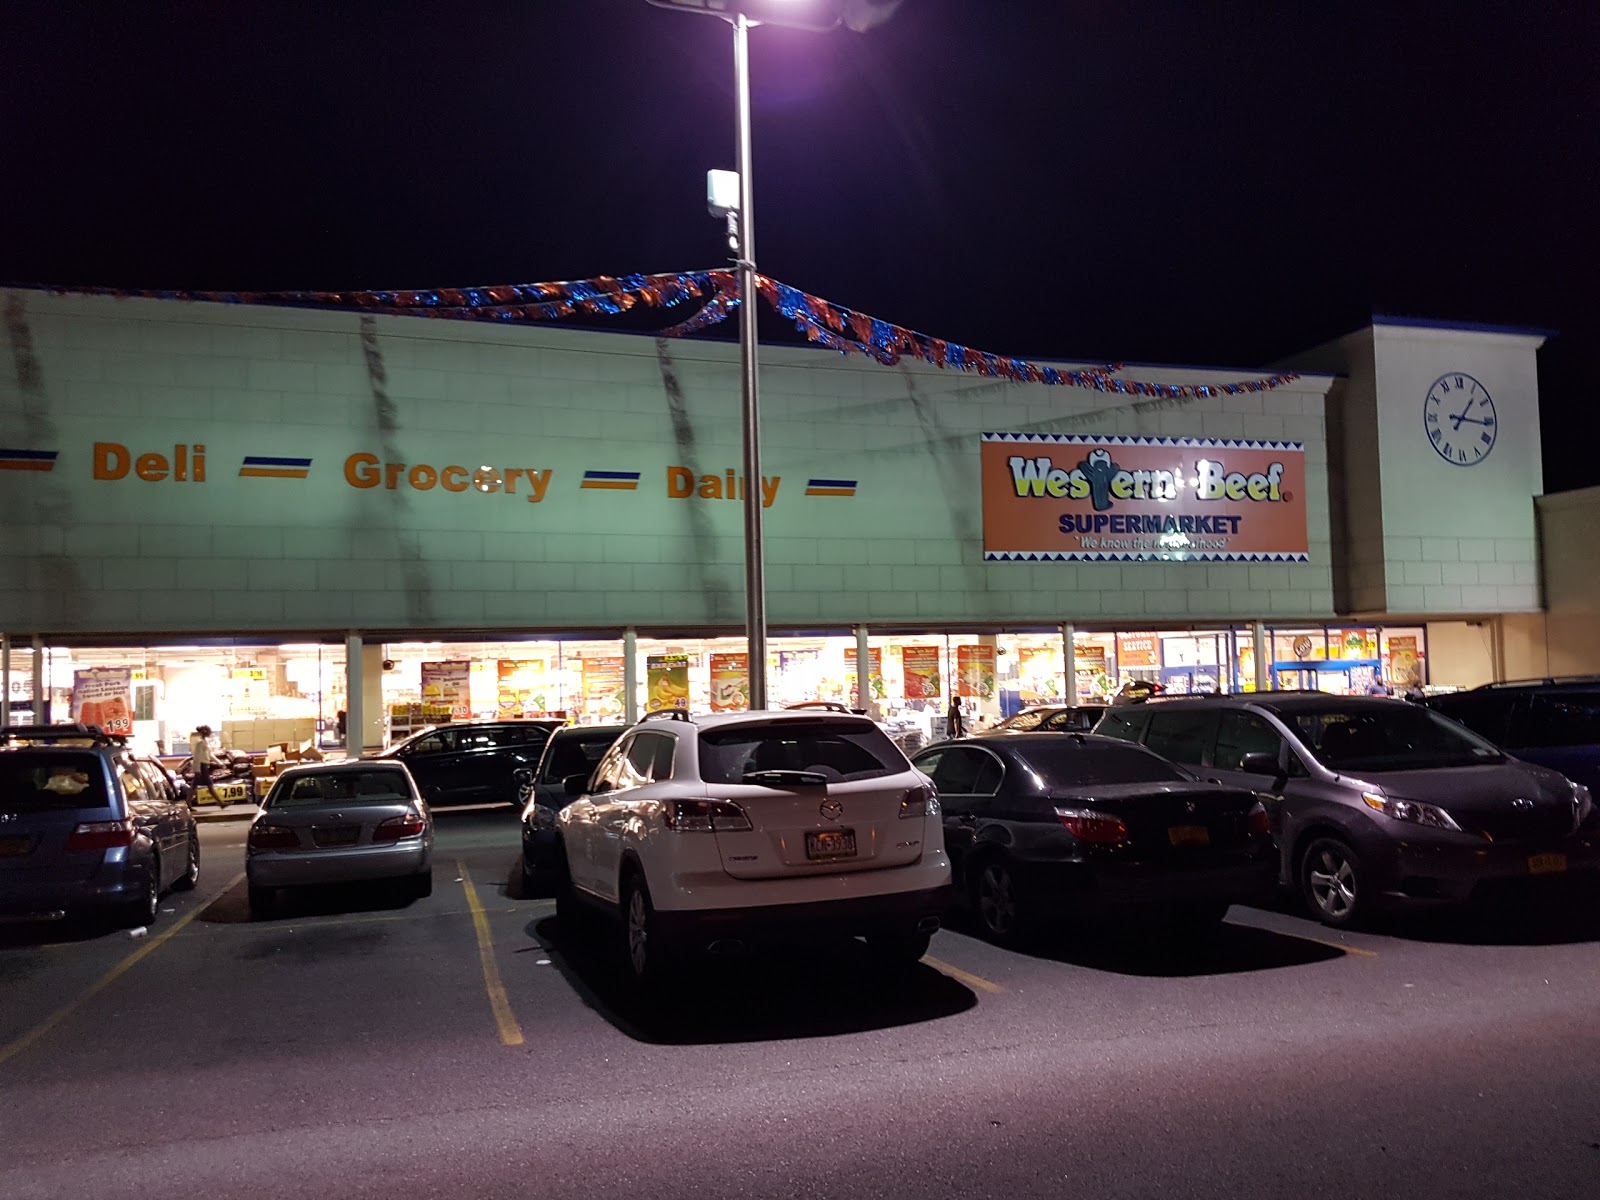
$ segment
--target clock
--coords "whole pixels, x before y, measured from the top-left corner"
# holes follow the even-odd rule
[[[1424,403],[1424,429],[1434,449],[1445,461],[1457,466],[1472,466],[1484,460],[1494,448],[1498,429],[1496,408],[1488,391],[1478,380],[1467,374],[1457,372],[1441,375],[1429,388]]]

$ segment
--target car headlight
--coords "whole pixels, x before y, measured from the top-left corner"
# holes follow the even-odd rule
[[[1460,827],[1445,810],[1430,804],[1387,797],[1365,791],[1361,797],[1368,807],[1394,819],[1433,828],[1460,831]]]

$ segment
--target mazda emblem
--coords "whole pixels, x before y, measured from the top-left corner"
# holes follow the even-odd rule
[[[832,821],[837,821],[842,817],[844,810],[842,802],[830,799],[823,802],[819,808],[820,815],[825,819]]]
[[[1191,814],[1197,813],[1197,805],[1195,801],[1191,800],[1186,802],[1186,811]]]

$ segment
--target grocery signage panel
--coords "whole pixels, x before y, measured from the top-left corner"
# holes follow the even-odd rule
[[[1112,560],[1222,560],[1306,562],[1307,558],[1304,447],[1301,443],[1037,434],[985,433],[980,444],[984,559],[992,561]]]

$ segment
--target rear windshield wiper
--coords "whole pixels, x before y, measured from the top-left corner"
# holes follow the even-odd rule
[[[825,785],[828,781],[826,776],[817,772],[798,770],[771,769],[748,772],[741,777],[741,783],[769,786],[788,786]]]

